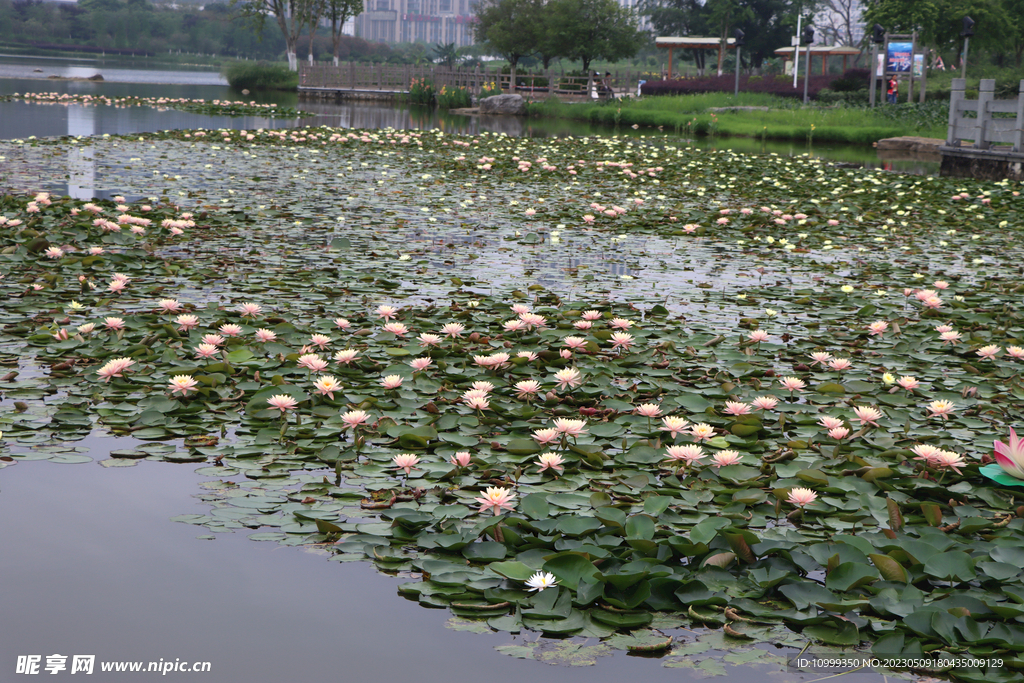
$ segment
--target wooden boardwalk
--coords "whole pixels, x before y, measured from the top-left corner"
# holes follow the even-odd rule
[[[396,65],[348,62],[340,65],[299,63],[299,91],[323,97],[327,96],[372,99],[389,99],[408,93],[413,82],[428,81],[436,88],[462,88],[477,96],[484,90],[510,92],[511,74],[503,73],[497,68],[450,68],[434,65]],[[586,101],[588,77],[571,75],[550,70],[543,73],[517,72],[516,77],[517,85],[515,92],[531,99],[543,99],[552,94],[565,101]],[[627,70],[614,72],[609,79],[613,94],[617,97],[636,93],[640,71]]]

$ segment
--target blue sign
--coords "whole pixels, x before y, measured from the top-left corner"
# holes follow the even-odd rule
[[[887,72],[908,73],[912,70],[913,54],[913,43],[909,42],[889,42],[887,45],[887,61],[886,68]]]

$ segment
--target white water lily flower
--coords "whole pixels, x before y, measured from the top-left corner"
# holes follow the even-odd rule
[[[554,587],[558,584],[554,574],[542,572],[537,572],[525,582],[530,591],[541,591],[547,588]]]

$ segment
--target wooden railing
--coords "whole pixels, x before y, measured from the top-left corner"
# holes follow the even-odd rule
[[[434,65],[396,65],[348,62],[335,67],[331,64],[299,64],[300,88],[311,88],[347,91],[386,92],[407,92],[414,79],[430,81],[434,87],[465,88],[475,95],[486,89],[510,92],[511,74],[503,73],[497,68],[450,68]],[[584,76],[573,76],[552,69],[545,72],[533,73],[522,71],[516,73],[516,93],[541,98],[551,94],[561,97],[586,97],[588,78]],[[615,96],[636,94],[640,71],[615,71],[607,80]],[[601,91],[596,79],[592,83],[591,96],[608,96],[607,92]]]
[[[966,79],[955,78],[952,82],[947,141],[948,147],[961,147],[961,141],[972,140],[974,149],[990,149],[992,143],[1011,144],[1013,152],[1019,153],[1024,152],[1024,80],[1021,80],[1021,95],[1015,100],[994,100],[995,79],[981,79],[978,100],[969,100],[965,98]],[[967,112],[976,112],[976,118],[964,117]],[[996,117],[995,114],[1014,114],[1014,117]]]

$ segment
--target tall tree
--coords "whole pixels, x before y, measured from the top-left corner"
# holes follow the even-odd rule
[[[726,51],[727,40],[730,33],[730,27],[745,22],[749,22],[753,17],[753,13],[750,7],[742,0],[707,0],[705,7],[709,24],[716,29],[717,36],[721,42],[718,57],[717,74],[722,76],[722,58]]]
[[[362,13],[364,7],[363,0],[326,0],[326,16],[330,22],[333,48],[333,60],[334,66],[339,66],[339,56],[343,27],[348,20]]]
[[[1015,63],[1018,70],[1022,65],[1022,57],[1024,57],[1024,0],[1003,0],[1002,4],[1008,23],[1006,27],[1008,34],[1008,43],[1013,51],[1015,59]]]
[[[794,0],[736,0],[732,3],[713,0],[642,0],[641,13],[647,16],[657,35],[668,36],[706,36],[727,37],[736,28],[740,28],[746,33],[746,44],[743,49],[743,53],[755,68],[760,68],[764,59],[774,57],[774,50],[783,45],[788,45],[790,37],[794,35],[796,16],[799,6]],[[692,50],[699,69],[703,72],[706,50]]]
[[[833,36],[836,43],[848,46],[854,46],[855,42],[853,34],[853,30],[859,19],[863,10],[861,0],[822,0],[822,10],[814,17],[815,24],[822,29],[822,33]]]
[[[590,65],[597,58],[613,61],[633,56],[644,44],[645,36],[638,28],[635,14],[629,9],[622,7],[614,0],[552,0],[549,4],[549,19],[563,48],[562,54],[569,59],[581,61],[584,70],[591,78]]]
[[[231,4],[239,7],[240,14],[253,22],[259,34],[262,34],[267,15],[275,19],[285,38],[288,63],[291,70],[297,71],[296,47],[302,28],[310,22],[310,14],[319,12],[322,0],[231,0]]]
[[[963,42],[959,35],[962,29],[961,18],[966,15],[972,17],[977,24],[975,37],[971,39],[971,47],[1000,49],[1012,33],[1012,17],[1008,16],[1006,5],[1002,5],[996,0],[877,0],[865,9],[863,17],[867,24],[879,23],[891,33],[910,33],[916,30],[922,43],[933,46],[938,49],[956,49],[959,56]]]
[[[459,51],[454,41],[450,43],[437,43],[434,47],[434,58],[436,62],[450,68],[454,67],[459,57]]]
[[[485,44],[492,50],[503,57],[509,62],[511,71],[510,92],[515,92],[516,72],[519,60],[537,53],[538,32],[542,24],[543,5],[541,0],[482,0],[476,7],[477,22],[474,29],[476,40]]]

